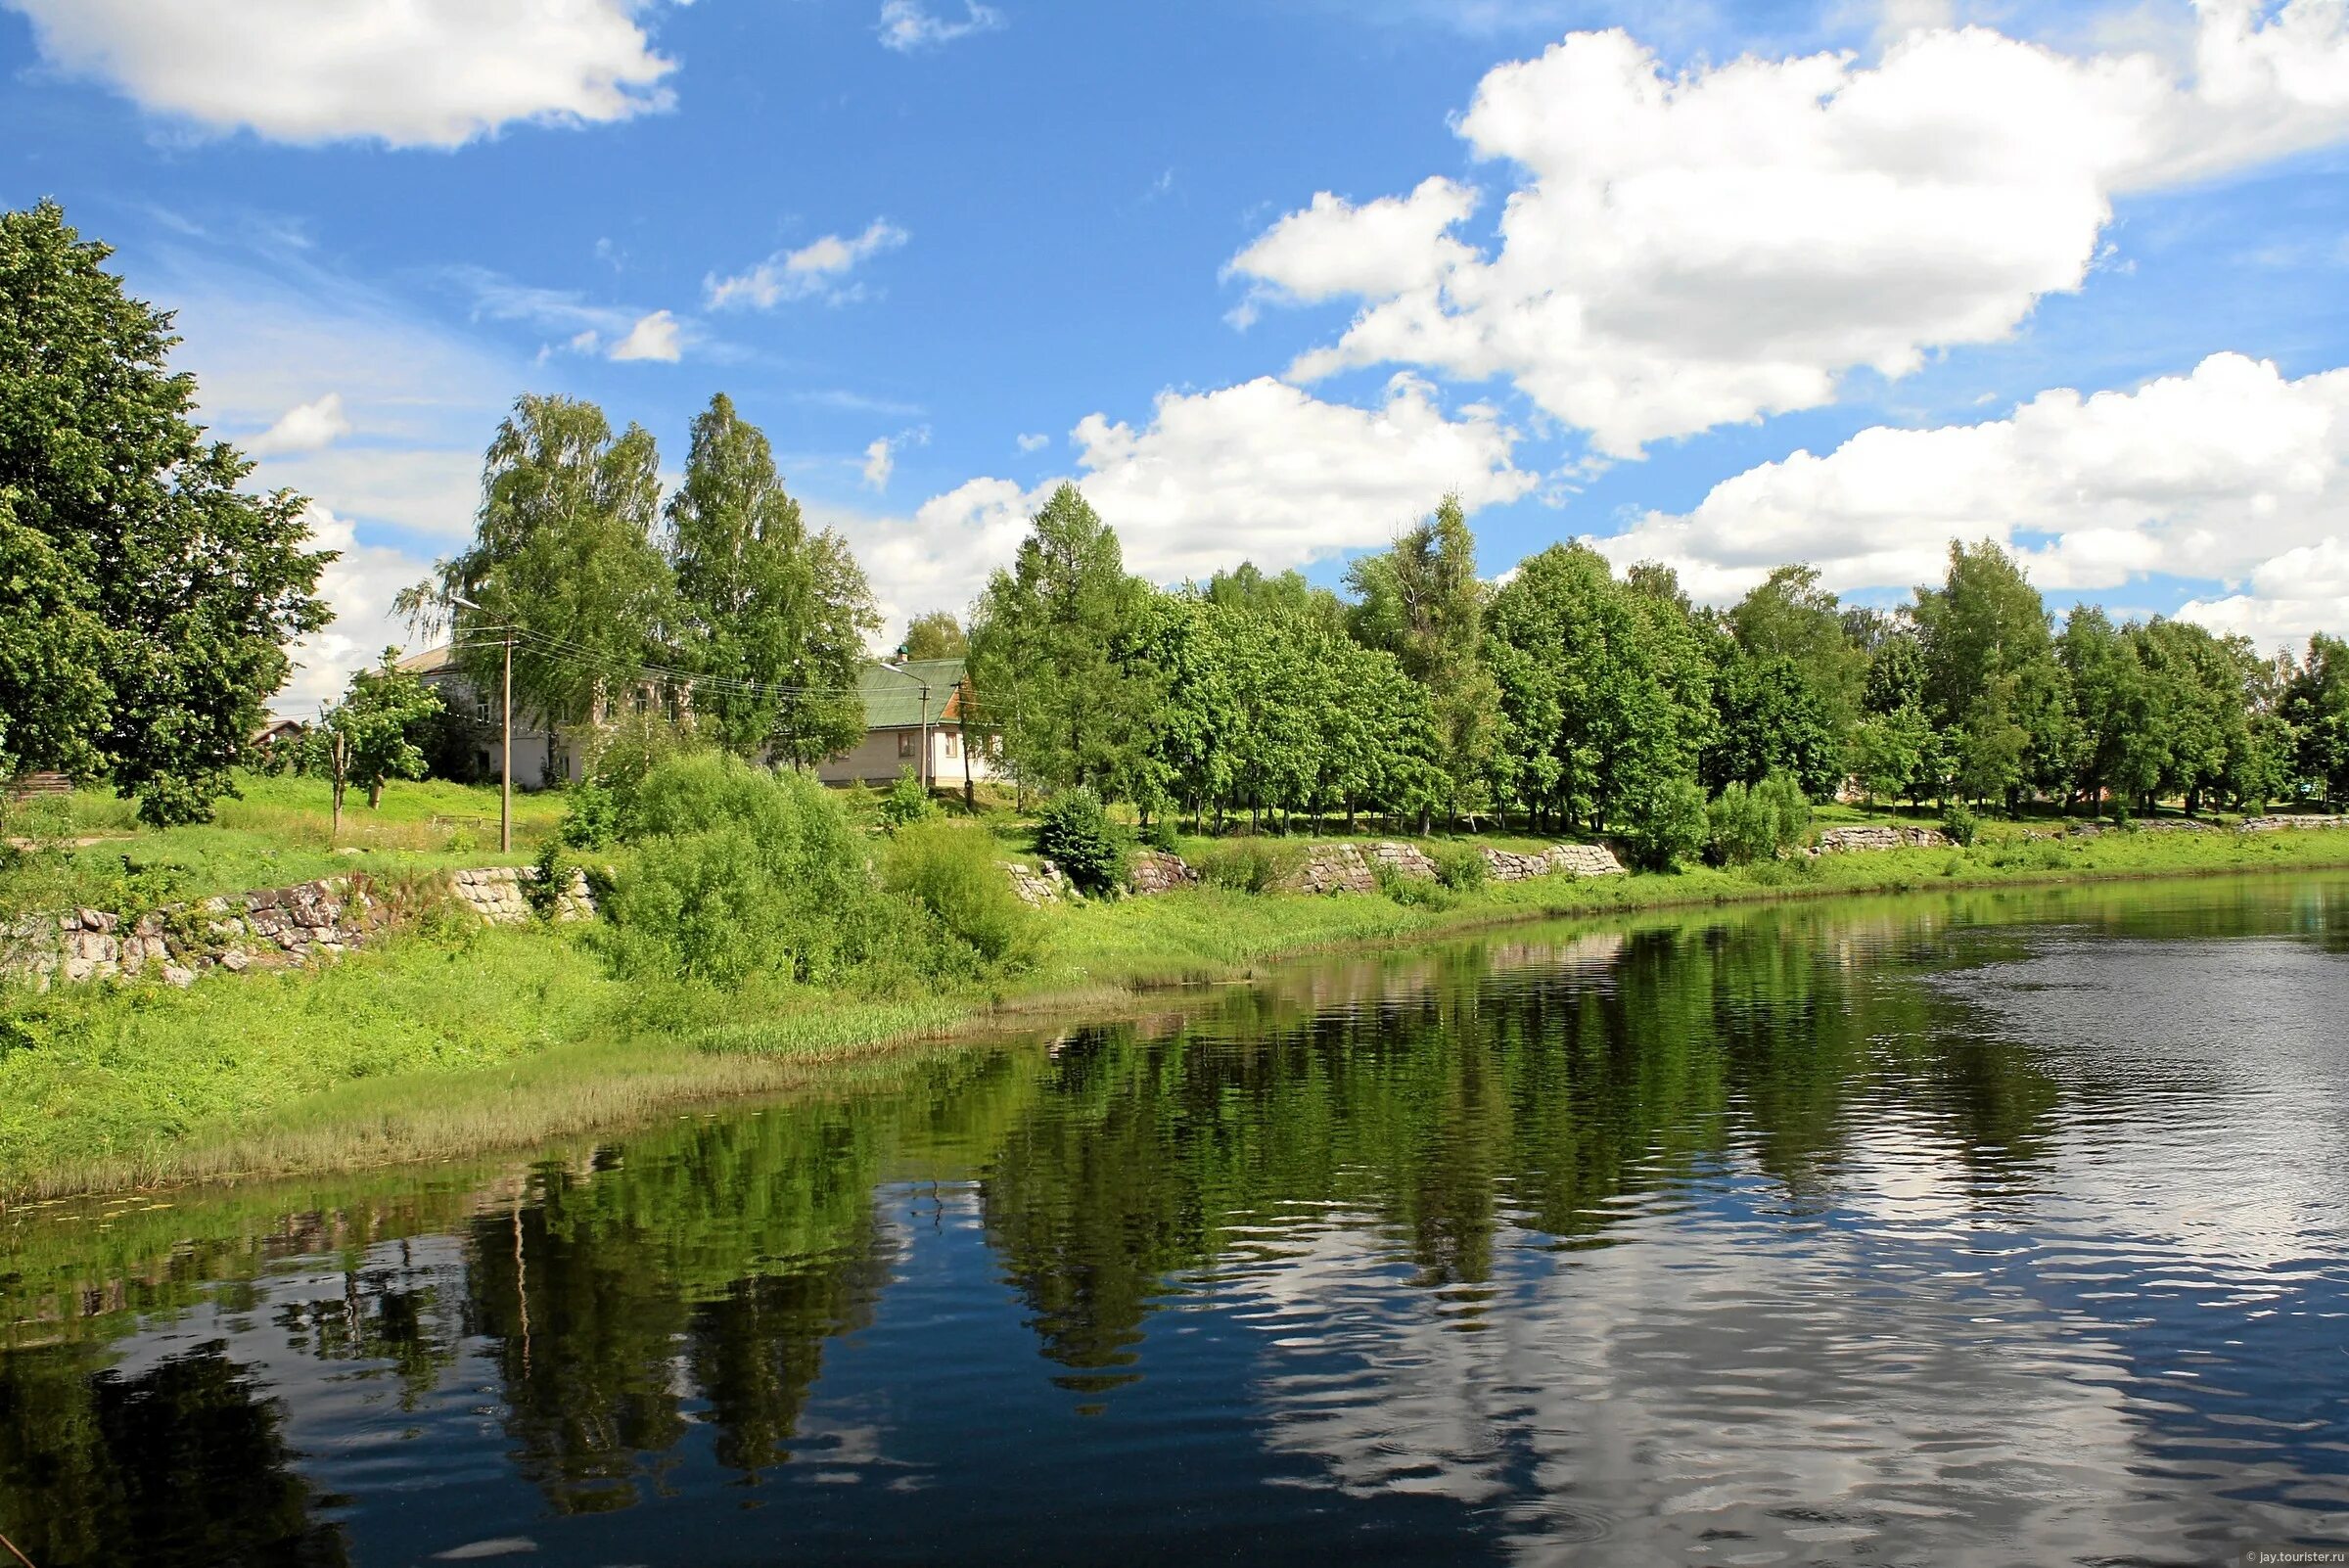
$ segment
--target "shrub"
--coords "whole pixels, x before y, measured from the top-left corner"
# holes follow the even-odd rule
[[[1624,842],[1635,868],[1660,872],[1696,853],[1707,842],[1709,827],[1704,792],[1693,778],[1680,777],[1657,782],[1630,802]]]
[[[1014,892],[995,855],[992,836],[977,825],[933,820],[907,824],[894,836],[884,859],[883,886],[891,893],[919,904],[937,919],[946,933],[970,946],[985,962],[996,964],[1024,962],[1033,940],[1033,916]]]
[[[920,964],[926,938],[911,906],[884,895],[869,874],[864,842],[821,785],[803,773],[759,770],[727,755],[702,753],[669,758],[645,773],[628,814],[636,852],[613,890],[608,949],[621,972],[732,984],[760,972],[806,983],[835,983],[875,956]]]
[[[1489,878],[1489,865],[1480,850],[1462,847],[1449,847],[1435,853],[1436,879],[1444,888],[1456,892],[1469,892],[1483,887]]]
[[[586,773],[593,785],[609,794],[614,806],[614,831],[621,837],[629,837],[629,813],[640,786],[656,770],[672,760],[714,752],[689,721],[673,723],[657,714],[625,714],[597,734]]]
[[[587,850],[602,849],[611,844],[619,832],[621,810],[619,798],[611,789],[591,781],[574,786],[565,792],[565,811],[556,829],[555,839],[565,847]]]
[[[938,814],[937,804],[912,767],[908,765],[902,768],[880,802],[879,814],[884,824],[893,831],[931,819]]]
[[[1974,843],[1980,827],[1980,816],[1961,800],[1951,804],[1945,816],[1943,830],[1954,843],[1961,847],[1970,847]]]
[[[1755,786],[1731,781],[1707,807],[1708,856],[1718,864],[1742,864],[1773,860],[1801,845],[1809,830],[1813,812],[1809,798],[1793,775],[1775,770]]]
[[[1194,868],[1206,884],[1254,895],[1271,890],[1294,867],[1300,852],[1282,850],[1263,840],[1251,837],[1221,842],[1208,848],[1194,859]]]
[[[1054,797],[1041,810],[1036,837],[1036,852],[1054,862],[1082,893],[1100,894],[1122,886],[1129,843],[1123,830],[1110,819],[1098,796],[1088,788],[1077,788]]]
[[[1143,834],[1143,842],[1153,849],[1163,853],[1173,853],[1178,850],[1178,836],[1174,821],[1164,813],[1153,820]]]
[[[1448,885],[1406,875],[1398,868],[1384,861],[1374,860],[1371,867],[1373,877],[1380,892],[1398,903],[1407,906],[1423,906],[1441,910],[1451,906],[1453,899]]]

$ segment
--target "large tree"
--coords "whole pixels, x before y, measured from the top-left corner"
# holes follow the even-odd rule
[[[912,617],[898,650],[899,657],[908,661],[928,661],[966,658],[969,652],[969,640],[953,612],[939,610]]]
[[[854,686],[866,635],[880,626],[867,583],[845,540],[829,529],[810,532],[777,474],[768,440],[721,392],[694,422],[683,484],[668,505],[677,600],[674,631],[684,663],[697,676],[692,708],[727,748],[745,756],[768,749],[779,759],[804,766],[848,749],[864,734],[864,714]]]
[[[1134,794],[1142,732],[1157,681],[1145,663],[1129,657],[1132,640],[1143,631],[1150,588],[1125,572],[1119,540],[1073,484],[1062,484],[1034,517],[1011,569],[995,572],[974,608],[971,633],[973,679],[986,719],[1003,733],[1006,759],[1021,785],[1053,790],[1083,783],[1111,797]]]
[[[1605,559],[1580,544],[1552,546],[1523,562],[1508,583],[1495,593],[1486,619],[1488,658],[1497,679],[1502,738],[1494,772],[1504,794],[1519,801],[1539,823],[1579,822],[1594,831],[1636,822],[1694,782],[1699,752],[1711,734],[1709,662],[1696,628],[1677,595],[1654,591],[1661,580],[1650,573],[1638,586],[1615,581]]]
[[[0,773],[51,767],[84,779],[105,778],[139,799],[142,817],[158,824],[204,819],[250,754],[251,736],[291,668],[285,645],[331,619],[314,586],[333,553],[311,550],[303,498],[284,490],[257,497],[242,488],[253,466],[226,442],[208,441],[193,419],[194,378],[167,370],[171,316],[130,297],[103,264],[112,250],[79,238],[56,204],[0,214]]]
[[[2043,601],[2015,562],[1992,540],[1969,546],[1953,541],[1944,584],[1918,586],[1914,613],[1923,664],[1923,694],[1928,714],[1949,739],[1956,788],[1974,800],[2003,799],[2012,809],[2033,785],[2060,785],[2068,750],[2061,672],[2054,661],[2050,621]]]
[[[1446,797],[1452,811],[1475,808],[1492,767],[1499,733],[1498,692],[1483,661],[1485,586],[1477,576],[1474,541],[1457,495],[1447,495],[1432,516],[1402,534],[1387,551],[1356,560],[1346,579],[1359,598],[1352,617],[1355,634],[1364,645],[1393,653],[1406,673],[1426,690],[1436,725],[1439,763],[1450,782]]]
[[[634,689],[647,664],[664,664],[663,631],[673,611],[673,575],[653,537],[661,496],[653,437],[633,424],[616,438],[600,407],[559,395],[524,394],[502,423],[486,452],[482,502],[472,546],[439,566],[435,579],[403,593],[400,606],[422,623],[454,623],[460,666],[480,691],[498,690],[503,627],[514,631],[513,675],[516,704],[559,728],[590,722],[598,708]]]

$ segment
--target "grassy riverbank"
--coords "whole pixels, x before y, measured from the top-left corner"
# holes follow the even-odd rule
[[[329,969],[210,979],[185,992],[155,986],[82,988],[13,1005],[0,1021],[0,1189],[20,1197],[195,1178],[357,1168],[393,1161],[440,1159],[639,1120],[692,1102],[828,1080],[893,1046],[1119,1011],[1156,988],[1240,977],[1276,958],[1351,945],[1414,940],[1499,922],[1681,906],[2017,883],[2295,870],[2349,865],[2349,831],[2268,834],[2149,832],[2050,842],[1991,834],[1971,849],[1853,853],[1741,868],[1585,880],[1558,878],[1501,884],[1406,904],[1383,896],[1254,896],[1214,889],[1043,912],[1034,965],[989,988],[874,994],[755,985],[728,991],[618,982],[576,929],[476,930],[445,921]]]

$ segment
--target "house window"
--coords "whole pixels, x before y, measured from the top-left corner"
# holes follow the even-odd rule
[[[487,697],[477,697],[473,705],[475,722],[485,725],[491,722],[491,706]]]
[[[913,759],[916,755],[916,736],[912,730],[899,730],[898,737],[898,754],[900,759]]]
[[[947,732],[944,737],[944,755],[950,760],[958,758],[960,754],[959,745],[959,736],[953,732]]]

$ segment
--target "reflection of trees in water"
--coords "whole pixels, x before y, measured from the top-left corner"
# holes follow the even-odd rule
[[[216,1565],[282,1565],[286,1568],[335,1568],[348,1561],[340,1529],[310,1516],[321,1500],[292,1472],[278,1407],[261,1397],[216,1343],[129,1376],[95,1367],[81,1348],[59,1346],[0,1358],[0,1504],[11,1538],[42,1568],[111,1568],[135,1563],[147,1568],[212,1568]]]
[[[817,1105],[696,1127],[585,1172],[543,1167],[532,1200],[476,1218],[471,1228],[468,1317],[473,1331],[495,1338],[519,1465],[563,1511],[604,1511],[636,1501],[638,1482],[685,1433],[679,1357],[710,1399],[720,1461],[750,1471],[771,1461],[793,1431],[827,1336],[868,1318],[870,1299],[887,1272],[889,1248],[871,1200],[888,1121],[883,1101]]]
[[[1506,933],[1430,952],[1359,957],[1196,999],[1158,1025],[1081,1032],[1051,1057],[973,1052],[910,1070],[875,1093],[675,1124],[572,1165],[550,1164],[460,1224],[395,1197],[383,1212],[461,1232],[462,1247],[436,1268],[406,1266],[380,1244],[352,1259],[340,1298],[276,1308],[288,1343],[321,1359],[386,1367],[409,1407],[440,1389],[466,1335],[491,1339],[517,1465],[564,1511],[625,1507],[687,1433],[689,1397],[705,1397],[719,1463],[752,1475],[788,1457],[829,1337],[868,1321],[898,1245],[873,1199],[881,1180],[981,1175],[984,1232],[1063,1382],[1097,1390],[1132,1377],[1151,1305],[1185,1274],[1256,1264],[1311,1291],[1314,1249],[1365,1230],[1387,1263],[1450,1302],[1447,1322],[1476,1321],[1510,1232],[1602,1246],[1623,1218],[1727,1161],[1745,1162],[1803,1203],[1836,1191],[1839,1172],[1886,1105],[1916,1148],[1962,1173],[1974,1158],[2041,1158],[2056,1090],[2027,1052],[1963,1036],[1964,1004],[1906,978],[1910,959],[1938,951],[1943,916],[1778,910],[1589,934]],[[0,1371],[85,1387],[60,1409],[95,1408],[97,1381],[62,1348],[17,1354]],[[13,1501],[53,1484],[11,1464],[9,1517],[48,1517],[45,1504]],[[50,1437],[42,1447],[102,1467],[112,1440]],[[399,1225],[355,1208],[322,1247]],[[251,1278],[257,1261],[238,1257],[216,1268]]]
[[[2004,1165],[2035,1157],[2055,1092],[2025,1051],[1947,1036],[1956,1005],[1854,959],[1819,912],[1777,911],[1758,919],[1653,927],[1610,947],[1604,964],[1530,962],[1521,942],[1506,958],[1470,944],[1398,988],[1396,971],[1355,966],[1356,1000],[1314,1016],[1281,1012],[1259,995],[1234,998],[1221,1015],[1155,1039],[1128,1027],[1075,1036],[1049,1068],[1048,1087],[1003,1140],[982,1182],[986,1228],[1048,1356],[1092,1388],[1130,1377],[1146,1317],[1173,1278],[1267,1245],[1259,1226],[1308,1231],[1332,1210],[1363,1217],[1395,1235],[1420,1285],[1448,1290],[1486,1283],[1504,1223],[1565,1240],[1598,1241],[1639,1200],[1731,1158],[1749,1160],[1802,1202],[1830,1192],[1862,1104],[1899,1103],[1916,1134],[1963,1158],[1993,1142]]]

